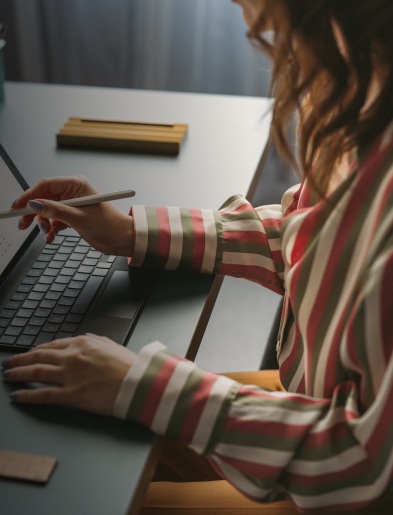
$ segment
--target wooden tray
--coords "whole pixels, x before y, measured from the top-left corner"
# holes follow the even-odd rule
[[[183,124],[149,123],[76,118],[71,117],[59,132],[57,136],[57,147],[72,147],[130,151],[129,152],[175,155],[179,154],[182,142],[187,132],[188,126]]]

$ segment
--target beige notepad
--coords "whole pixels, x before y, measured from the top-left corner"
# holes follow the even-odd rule
[[[134,122],[77,118],[69,118],[68,122],[62,128],[57,135],[57,147],[76,147],[127,151],[159,154],[178,155],[188,128],[185,124]]]
[[[7,451],[0,450],[0,476],[11,478],[43,483],[47,482],[57,462],[57,458],[29,454]]]

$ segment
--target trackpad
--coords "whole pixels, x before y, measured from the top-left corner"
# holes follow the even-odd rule
[[[96,304],[91,314],[98,316],[132,319],[135,315],[142,300],[143,296],[140,286],[140,281],[136,280],[134,275],[127,271],[115,271],[109,281],[105,289]]]

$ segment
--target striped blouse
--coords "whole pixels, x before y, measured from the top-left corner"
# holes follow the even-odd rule
[[[205,455],[216,471],[250,499],[263,503],[287,497],[303,512],[310,513],[317,509],[328,512],[351,510],[367,505],[391,488],[393,467],[393,278],[393,123],[377,140],[372,148],[353,164],[346,178],[330,196],[328,202],[313,202],[306,181],[285,193],[281,204],[254,209],[242,196],[231,197],[218,211],[180,208],[135,206],[132,210],[136,227],[135,250],[130,266],[153,267],[229,275],[249,279],[285,296],[277,349],[281,381],[288,392],[271,392],[255,386],[245,385],[200,368],[193,363],[175,355],[162,344],[155,342],[144,347],[125,378],[115,404],[113,415],[134,420]]]

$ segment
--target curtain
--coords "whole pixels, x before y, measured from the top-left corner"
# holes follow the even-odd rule
[[[250,44],[246,37],[247,28],[242,18],[240,8],[227,0],[14,0],[13,4],[21,74],[22,81],[121,87],[208,93],[267,96],[270,77],[268,60]]]

